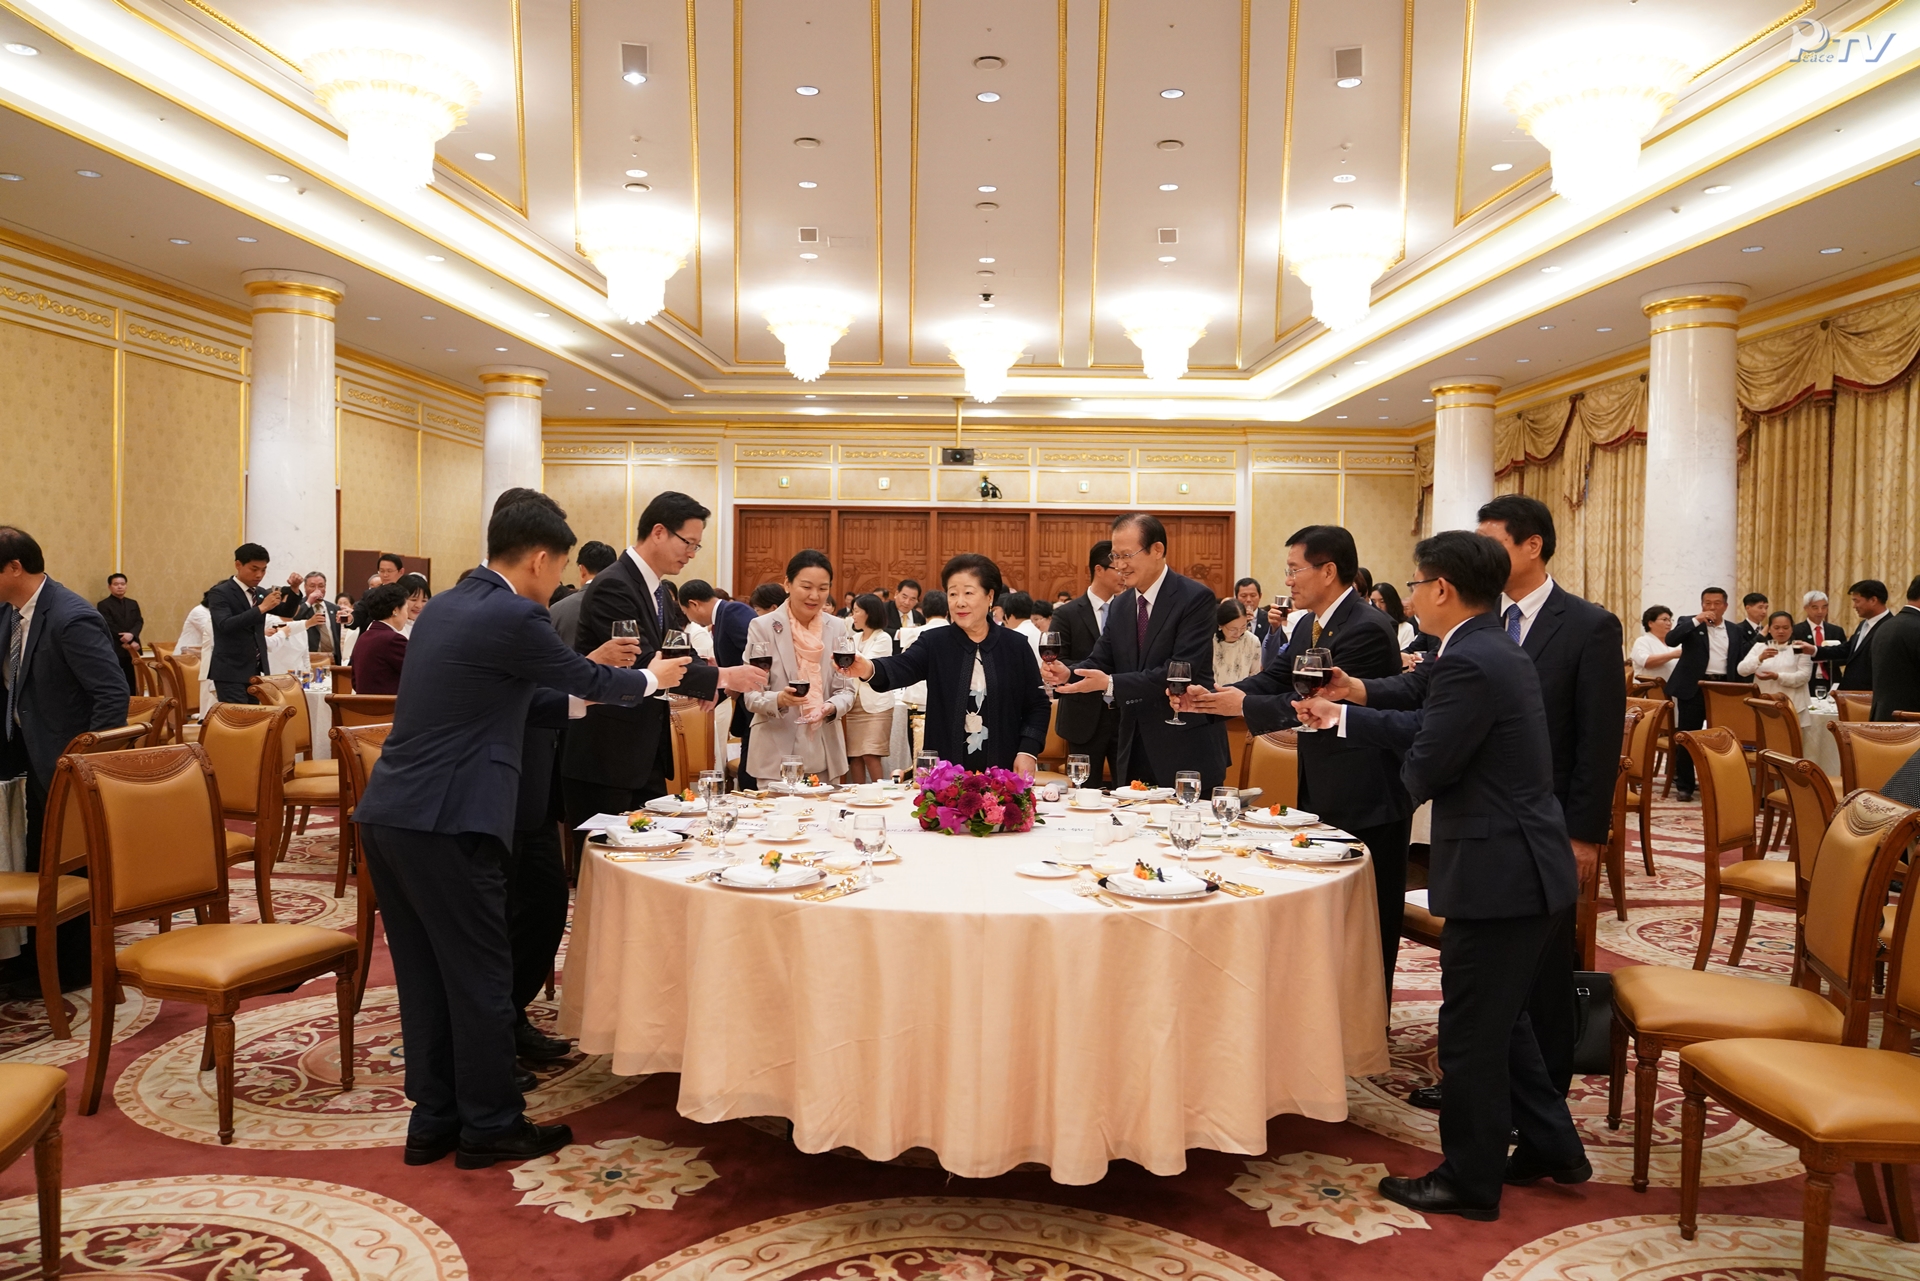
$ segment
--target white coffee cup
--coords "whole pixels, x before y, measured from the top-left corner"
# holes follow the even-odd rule
[[[857,796],[863,801],[878,801],[886,798],[886,787],[884,783],[875,781],[858,784],[855,789]]]
[[[799,835],[800,827],[799,817],[792,814],[775,814],[767,820],[763,833],[770,838],[780,840],[793,839]]]
[[[1092,808],[1098,806],[1102,799],[1102,795],[1098,788],[1076,788],[1072,794],[1072,800],[1074,805],[1084,808]]]
[[[1151,821],[1158,826],[1163,826],[1168,823],[1176,807],[1172,804],[1162,803],[1158,803],[1148,806]]]
[[[1068,828],[1061,831],[1058,844],[1058,855],[1063,861],[1085,863],[1092,861],[1095,839],[1092,830],[1084,828]]]
[[[774,813],[780,815],[796,815],[811,803],[804,798],[791,796],[782,796],[774,802]]]
[[[1145,822],[1145,818],[1137,809],[1121,810],[1115,815],[1126,830],[1129,838],[1138,832]]]

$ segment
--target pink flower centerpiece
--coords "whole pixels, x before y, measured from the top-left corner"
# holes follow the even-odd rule
[[[978,773],[944,760],[929,772],[915,801],[914,815],[924,830],[983,837],[995,832],[1016,833],[1030,831],[1036,822],[1033,780],[997,766]]]

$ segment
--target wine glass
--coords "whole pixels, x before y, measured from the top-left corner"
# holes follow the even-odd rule
[[[1226,786],[1213,788],[1211,802],[1213,813],[1224,829],[1231,826],[1237,819],[1241,809],[1241,799],[1237,788]]]
[[[1190,851],[1199,844],[1202,836],[1202,818],[1198,811],[1193,809],[1182,809],[1171,816],[1169,823],[1169,837],[1175,849],[1179,852],[1181,871],[1190,875],[1188,858]]]
[[[941,762],[938,753],[924,750],[915,756],[914,774],[916,786],[924,788],[928,778]]]
[[[1050,630],[1041,634],[1038,643],[1038,654],[1043,668],[1046,663],[1058,660],[1063,644],[1062,633]],[[1055,697],[1054,688],[1043,681],[1042,684],[1051,702]]]
[[[773,660],[773,650],[769,643],[759,638],[749,639],[745,647],[744,655],[746,662],[765,671],[770,671]]]
[[[700,773],[695,784],[696,795],[706,804],[706,808],[710,813],[714,806],[726,793],[726,782],[724,773],[719,770],[707,770]]]
[[[836,668],[844,673],[853,665],[857,652],[854,640],[849,636],[843,635],[835,641],[832,654],[832,660]]]
[[[719,857],[723,865],[732,863],[733,858],[728,849],[728,835],[735,827],[739,814],[737,806],[731,799],[723,796],[715,804],[710,804],[708,818],[709,826],[719,839]]]
[[[861,868],[857,884],[864,887],[874,884],[877,880],[872,871],[873,859],[885,851],[888,843],[883,814],[867,813],[855,817],[853,838],[856,849],[861,854]]]
[[[785,757],[780,764],[783,789],[791,795],[799,792],[804,770],[803,761],[797,757]]]
[[[1076,789],[1085,785],[1090,776],[1090,759],[1088,754],[1074,753],[1067,756],[1067,772],[1071,785]]]
[[[1198,771],[1185,770],[1176,772],[1174,785],[1177,802],[1184,808],[1195,806],[1200,798],[1202,780]]]
[[[694,655],[694,650],[690,639],[685,631],[680,629],[668,629],[663,636],[660,648],[661,656],[671,659],[687,658],[691,659]]]
[[[1174,660],[1167,663],[1167,674],[1166,678],[1168,691],[1176,700],[1183,695],[1191,681],[1191,663],[1186,661]],[[1164,723],[1171,725],[1187,725],[1176,709],[1173,716]]]
[[[615,638],[637,638],[639,634],[639,626],[637,620],[629,619],[613,620],[610,625],[610,637]],[[640,666],[637,654],[632,665]]]
[[[1293,684],[1296,695],[1302,699],[1314,697],[1329,679],[1330,651],[1324,648],[1312,648],[1298,655],[1294,661]],[[1302,722],[1298,727],[1300,732],[1317,732],[1314,728]]]

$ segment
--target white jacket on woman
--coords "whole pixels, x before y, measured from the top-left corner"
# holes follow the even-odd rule
[[[1766,695],[1782,693],[1787,696],[1797,715],[1806,709],[1809,699],[1807,689],[1812,669],[1812,657],[1783,646],[1772,658],[1762,660],[1761,656],[1773,643],[1755,643],[1738,665],[1739,675],[1751,677],[1763,670],[1777,674],[1776,680],[1755,681],[1759,691]]]
[[[855,681],[858,694],[858,707],[861,712],[882,713],[890,711],[897,703],[899,695],[892,691],[873,691],[865,681]],[[894,652],[893,639],[885,630],[874,627],[857,638],[858,653],[863,657],[871,659],[891,656]]]

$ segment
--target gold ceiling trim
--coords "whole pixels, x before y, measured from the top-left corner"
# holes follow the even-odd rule
[[[1744,316],[1742,320],[1742,329],[1750,331],[1749,337],[1761,336],[1754,328],[1766,322],[1827,302],[1920,274],[1920,257],[1914,257],[1870,270],[1859,276],[1816,286],[1806,292],[1779,300]],[[1818,313],[1795,319],[1785,327],[1789,328],[1820,318]]]
[[[1650,337],[1677,331],[1704,328],[1712,328],[1736,330],[1740,327],[1734,321],[1700,321],[1673,324],[1653,328],[1649,331]]]
[[[1280,223],[1284,226],[1290,187],[1291,147],[1295,102],[1300,0],[1289,0],[1287,43],[1283,106],[1281,171],[1278,214]],[[1273,317],[1274,345],[1279,345],[1308,322],[1301,322],[1283,332],[1281,328],[1287,270],[1284,257],[1276,250],[1276,276]]]
[[[1497,396],[1504,384],[1480,382],[1454,382],[1434,385],[1429,389],[1436,399],[1443,396],[1455,396],[1478,395]]]
[[[1091,239],[1089,247],[1089,302],[1088,335],[1085,366],[1090,369],[1099,367],[1095,363],[1099,264],[1099,229],[1102,207],[1104,163],[1105,97],[1107,73],[1110,0],[1100,0],[1098,15],[1095,118],[1093,160]]]
[[[235,327],[228,331],[236,340],[244,340],[250,316],[248,310],[226,301],[194,294],[177,286],[82,253],[67,246],[43,240],[14,228],[0,226],[0,245],[39,256],[117,284],[233,322]],[[80,288],[106,292],[96,283],[82,281],[50,271],[39,265],[0,255],[0,262],[9,262],[24,269],[52,276]],[[121,294],[126,298],[151,308],[155,303],[131,294]],[[180,318],[208,324],[204,317],[175,312]]]

